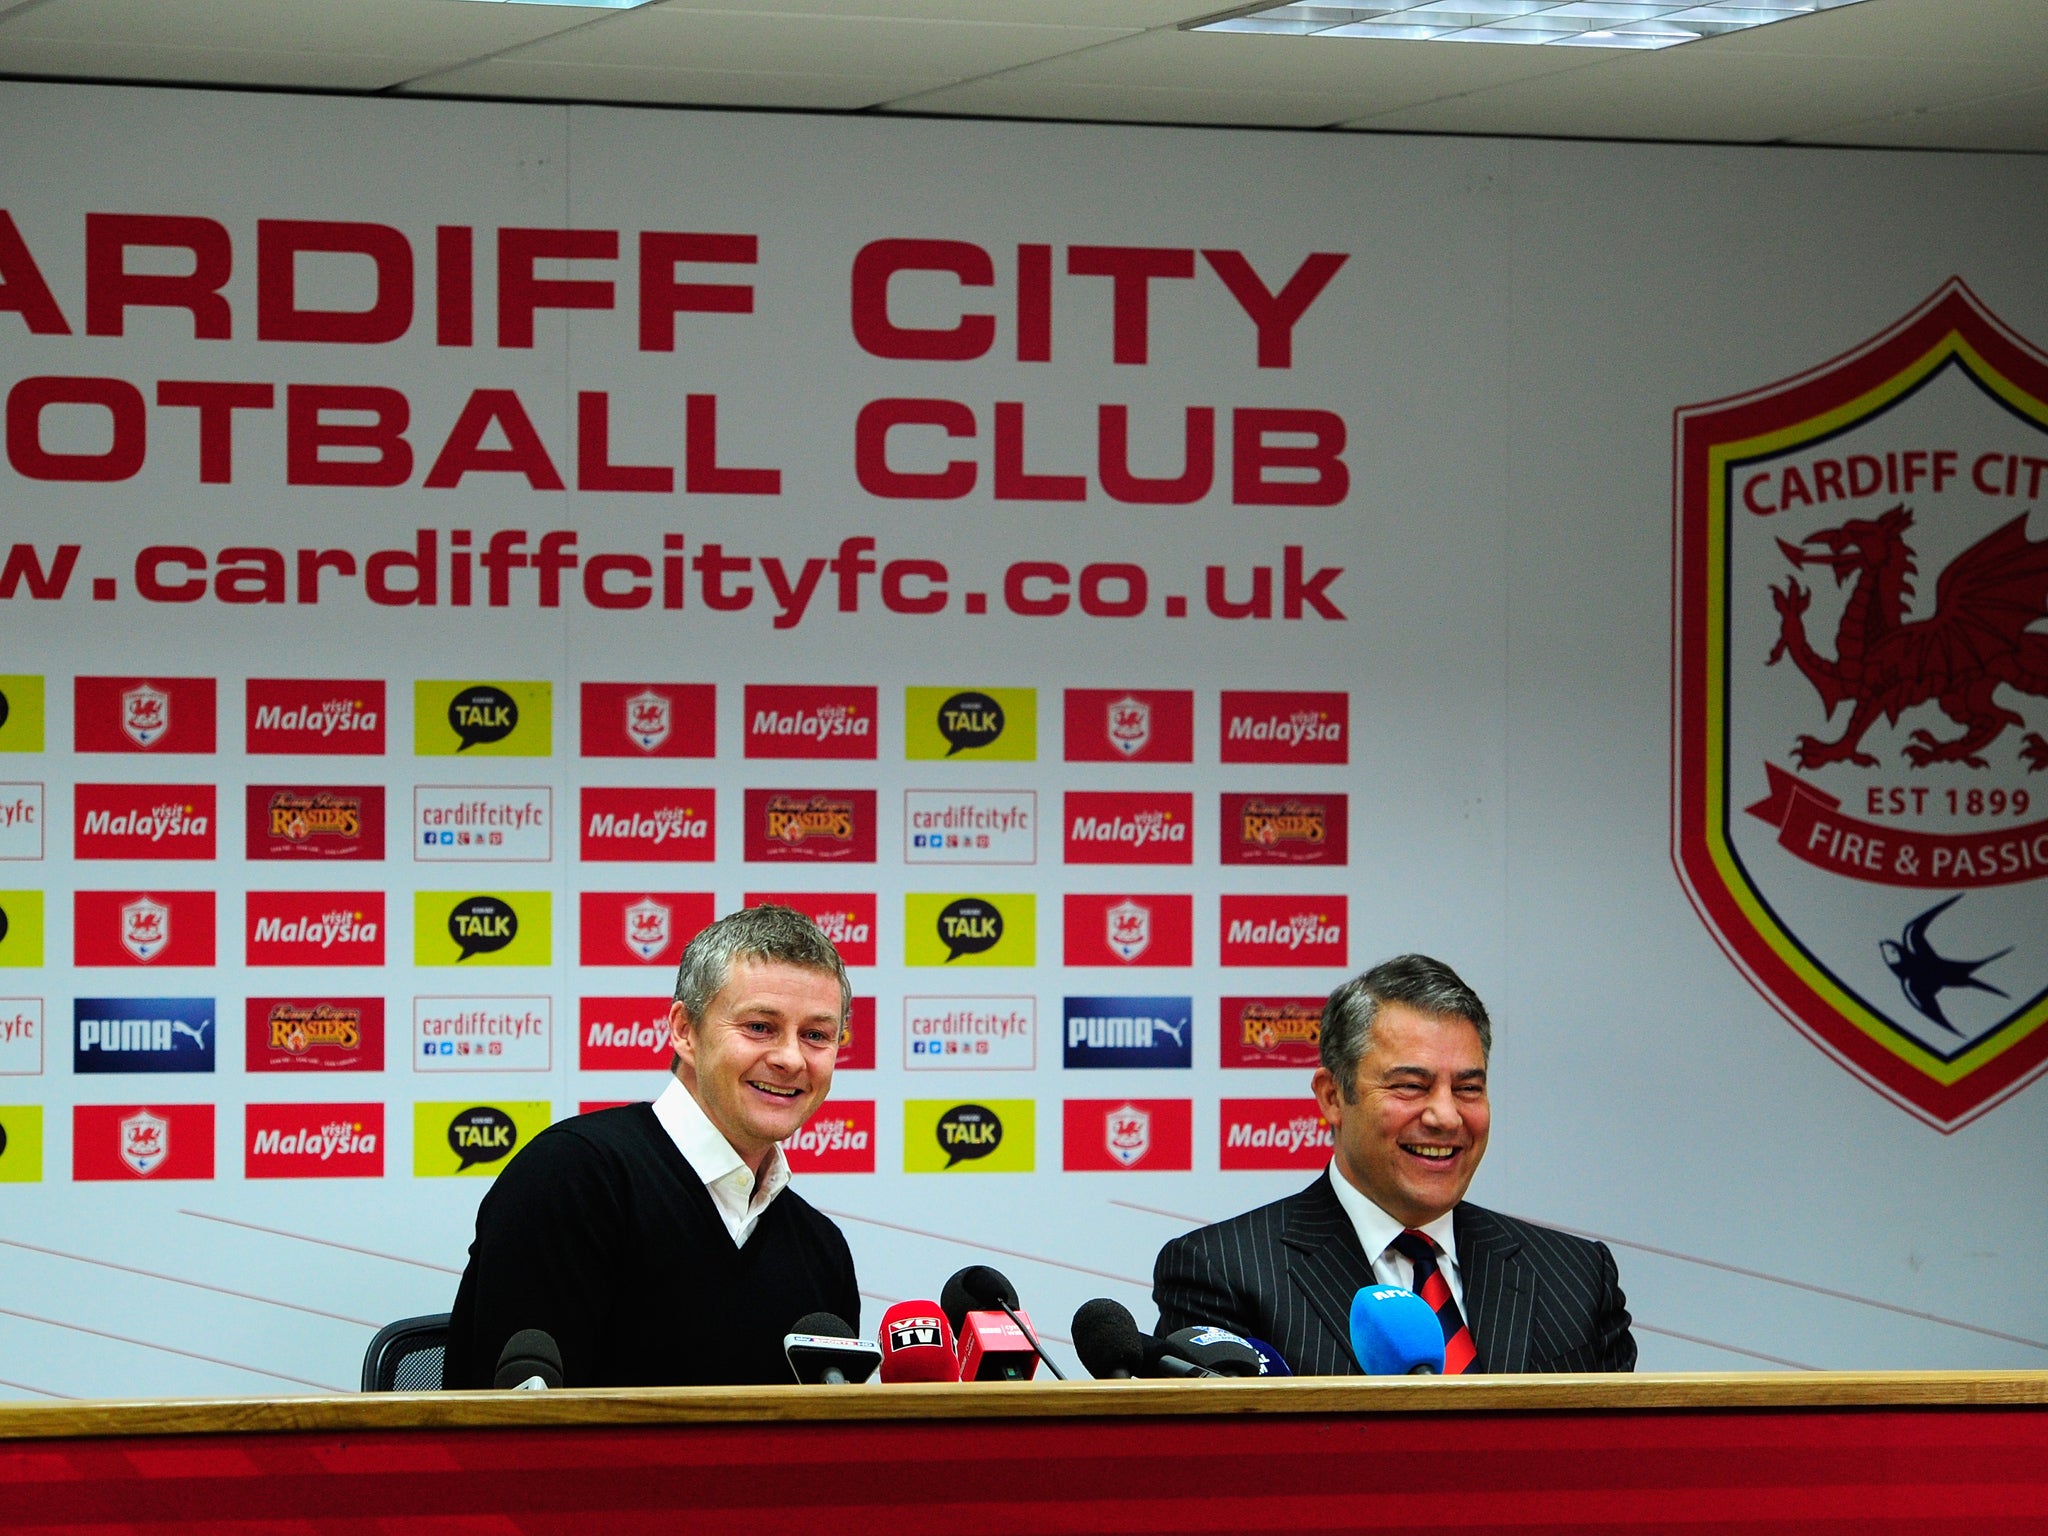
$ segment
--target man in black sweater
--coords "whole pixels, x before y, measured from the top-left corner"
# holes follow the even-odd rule
[[[447,1388],[489,1387],[506,1341],[523,1329],[543,1329],[560,1347],[566,1386],[785,1383],[792,1380],[780,1339],[801,1316],[827,1310],[858,1328],[859,1297],[850,1250],[836,1226],[787,1187],[790,1171],[779,1144],[799,1129],[826,1097],[852,989],[835,948],[806,916],[771,904],[730,914],[696,935],[682,957],[670,1019],[674,1079],[657,1100],[580,1116],[550,1126],[512,1159],[478,1207],[476,1236],[453,1308],[442,1380]]]

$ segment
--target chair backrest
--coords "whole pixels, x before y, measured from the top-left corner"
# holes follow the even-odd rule
[[[449,1332],[450,1313],[417,1316],[395,1321],[382,1328],[367,1347],[362,1370],[361,1387],[362,1392],[435,1391],[441,1389],[444,1351]]]

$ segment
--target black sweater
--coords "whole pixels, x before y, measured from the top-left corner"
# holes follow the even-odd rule
[[[859,1297],[850,1251],[837,1226],[787,1188],[765,1210],[744,1247],[736,1247],[708,1191],[645,1102],[563,1120],[539,1135],[509,1163],[479,1205],[475,1240],[454,1304],[443,1375],[446,1388],[489,1387],[503,1346],[518,1330],[542,1329],[561,1347],[566,1386],[788,1383],[793,1379],[781,1349],[782,1336],[805,1314],[828,1310],[858,1328]]]

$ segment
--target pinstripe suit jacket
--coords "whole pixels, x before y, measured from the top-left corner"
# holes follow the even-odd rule
[[[1160,1310],[1159,1335],[1202,1323],[1217,1325],[1271,1343],[1298,1375],[1360,1374],[1349,1344],[1349,1307],[1359,1288],[1377,1283],[1353,1225],[1329,1184],[1333,1168],[1298,1194],[1173,1240],[1161,1251],[1155,1265],[1154,1298]],[[1631,1371],[1638,1356],[1614,1260],[1606,1246],[1462,1203],[1455,1210],[1454,1225],[1466,1320],[1478,1352],[1473,1371],[1492,1373]]]

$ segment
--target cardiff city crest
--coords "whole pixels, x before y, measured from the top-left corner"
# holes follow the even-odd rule
[[[1896,325],[1830,364],[1749,394],[1677,411],[1674,862],[1701,917],[1752,983],[1818,1046],[1883,1094],[1940,1130],[1952,1132],[2019,1090],[2048,1066],[2048,562],[2048,357],[2010,330],[1956,279]]]
[[[1150,1147],[1150,1112],[1127,1103],[1109,1112],[1105,1122],[1105,1143],[1108,1154],[1123,1167],[1132,1167],[1144,1158]]]
[[[147,962],[155,960],[167,946],[171,931],[171,913],[169,907],[145,895],[121,907],[121,937],[124,947],[140,961]]]
[[[121,1159],[139,1176],[148,1177],[159,1168],[168,1156],[170,1126],[167,1120],[144,1109],[119,1121]]]
[[[1105,915],[1107,944],[1125,962],[1134,961],[1150,944],[1150,909],[1129,899],[1108,907]]]
[[[668,947],[671,933],[671,908],[651,899],[644,899],[626,907],[624,911],[625,932],[624,939],[627,947],[646,961],[650,961]]]
[[[668,739],[671,731],[671,700],[665,695],[648,690],[633,694],[624,701],[626,716],[625,727],[629,739],[644,752],[653,753]]]
[[[171,718],[171,699],[169,694],[143,682],[121,694],[121,721],[124,732],[140,747],[147,748],[156,744],[168,731]]]
[[[1151,736],[1151,709],[1147,703],[1127,695],[1108,705],[1108,738],[1125,757],[1133,757],[1143,751]]]

